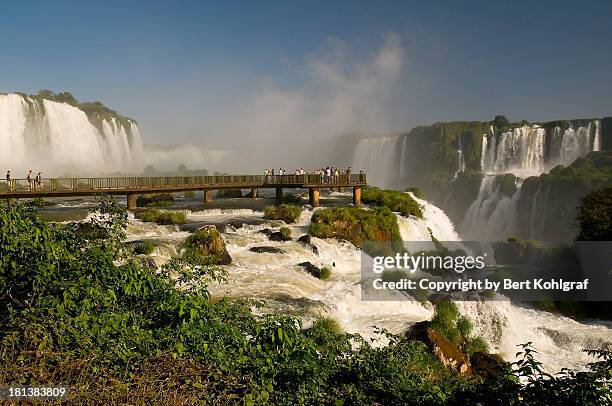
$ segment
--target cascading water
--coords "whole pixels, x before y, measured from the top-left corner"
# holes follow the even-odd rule
[[[0,94],[0,160],[7,169],[12,169],[14,178],[30,169],[44,171],[45,175],[63,175],[67,173],[82,174],[117,171],[131,171],[142,168],[142,144],[137,126],[133,121],[119,122],[116,118],[92,120],[80,109],[71,105],[48,100],[41,100],[17,94]]]
[[[227,218],[250,217],[261,222],[236,228],[220,229],[233,263],[227,266],[228,278],[226,283],[211,285],[210,290],[214,297],[254,298],[264,300],[266,305],[260,312],[277,312],[294,315],[301,318],[306,326],[316,317],[321,315],[335,318],[346,331],[360,334],[367,338],[375,337],[373,326],[383,327],[394,333],[401,333],[415,322],[430,319],[433,313],[431,306],[414,301],[392,301],[362,302],[360,288],[360,251],[350,243],[312,238],[312,243],[317,247],[318,255],[311,248],[296,241],[307,229],[313,211],[305,210],[295,225],[289,225],[293,240],[285,242],[270,241],[261,230],[270,227],[278,227],[280,223],[264,221],[261,212],[245,209],[212,209],[193,212],[187,211],[188,221],[218,223]],[[484,338],[492,350],[500,353],[508,360],[513,361],[519,343],[533,342],[546,369],[554,373],[562,367],[579,368],[593,360],[579,350],[583,348],[612,348],[611,326],[604,323],[593,325],[580,323],[565,317],[515,305],[506,301],[456,302],[459,310],[473,322],[475,334]],[[432,240],[429,231],[440,240],[460,240],[451,222],[444,212],[427,201],[417,198],[417,202],[423,206],[424,220],[398,216],[403,240],[424,241]],[[130,216],[128,235],[130,240],[153,239],[157,247],[151,256],[159,266],[181,251],[181,244],[189,234],[173,226],[160,226],[139,221]],[[317,266],[328,266],[332,268],[332,277],[324,282],[315,278],[296,265],[307,260]],[[270,246],[282,249],[283,253],[258,254],[248,250],[255,246]]]
[[[558,165],[568,165],[578,158],[592,151],[600,150],[600,120],[595,120],[582,126],[570,126],[566,130],[556,126],[548,132],[541,126],[524,126],[499,134],[491,133],[484,136],[482,143],[481,168],[485,174],[477,198],[470,206],[465,215],[460,228],[463,235],[469,239],[491,240],[510,237],[516,232],[517,206],[520,197],[522,180],[529,176],[538,176]],[[518,191],[511,197],[500,193],[500,187],[495,176],[511,173],[517,177]],[[530,238],[537,238],[542,235],[541,230],[544,220],[540,211],[531,213]],[[542,199],[546,197],[538,191],[533,203],[532,211],[543,204]]]
[[[368,183],[374,186],[383,187],[388,187],[393,178],[398,177],[397,161],[398,157],[396,155],[399,136],[388,136],[390,137],[369,138],[360,140],[357,145],[353,159],[352,168],[356,171],[364,168],[367,174]]]
[[[485,149],[483,161],[485,165],[483,169],[484,173],[505,173],[510,172],[518,174],[538,174],[542,172],[544,168],[544,145],[546,132],[543,128],[537,127],[524,126],[501,134],[496,134],[490,135],[493,139],[490,147]]]

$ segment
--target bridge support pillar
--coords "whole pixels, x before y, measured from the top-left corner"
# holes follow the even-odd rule
[[[251,188],[251,198],[254,199],[258,197],[258,188]]]
[[[276,204],[282,204],[283,200],[283,188],[281,187],[277,187],[276,190]]]
[[[136,194],[132,193],[128,194],[127,195],[127,209],[130,210],[135,210],[137,206],[136,201]]]
[[[204,191],[203,201],[204,203],[208,203],[212,202],[212,190],[204,190],[203,193]]]
[[[356,206],[356,207],[361,205],[361,197],[362,187],[360,186],[356,186],[354,187],[353,188],[353,205]]]
[[[309,188],[309,204],[313,207],[318,207],[319,205],[320,188]]]

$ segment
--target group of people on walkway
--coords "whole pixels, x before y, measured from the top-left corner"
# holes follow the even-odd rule
[[[320,169],[313,170],[312,174],[322,176],[324,183],[337,183],[339,180],[342,173],[339,169],[332,166],[328,166]],[[265,181],[267,183],[274,183],[275,179],[275,170],[266,168],[264,171]],[[302,168],[294,170],[294,175],[306,175],[309,173]],[[344,175],[351,176],[352,170],[350,166],[343,172]],[[276,174],[281,175],[287,175],[286,170],[280,168]],[[361,168],[360,173],[361,175],[365,174],[365,170]]]
[[[337,168],[331,167],[329,166],[316,171],[315,170],[315,174],[322,176],[324,183],[337,183],[341,175],[341,171]],[[344,175],[351,176],[352,170],[350,166],[344,171]]]
[[[42,172],[38,172],[34,178],[33,175],[33,171],[30,169],[27,174],[26,179],[28,183],[28,191],[32,191],[43,190],[42,181]],[[10,170],[7,170],[6,177],[7,191],[12,191],[14,186],[14,181],[12,178]]]

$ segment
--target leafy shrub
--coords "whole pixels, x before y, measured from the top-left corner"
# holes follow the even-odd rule
[[[409,194],[390,190],[383,190],[373,187],[369,187],[364,189],[362,196],[362,201],[367,204],[373,204],[379,206],[387,206],[391,211],[400,212],[404,217],[415,216],[419,218],[423,218],[423,213],[421,207]]]
[[[141,195],[137,196],[136,203],[138,207],[155,207],[153,206],[162,207],[166,207],[170,205],[170,203],[174,201],[173,195],[169,193],[162,193],[160,194],[151,194]]]
[[[321,238],[338,238],[347,240],[358,246],[362,246],[365,241],[400,241],[401,239],[396,217],[389,209],[385,207],[369,210],[352,207],[337,207],[335,208],[318,210],[312,215],[310,227],[309,231],[311,235]]]
[[[326,280],[330,278],[332,272],[330,268],[325,266],[321,268],[319,276],[319,279],[324,280]]]
[[[279,231],[285,239],[286,238],[291,238],[291,230],[287,227],[281,227],[279,230]]]
[[[143,255],[147,255],[151,254],[154,250],[155,246],[154,245],[151,241],[146,240],[138,243],[134,246],[134,251],[136,254]]]
[[[264,218],[271,220],[282,220],[286,223],[294,223],[298,219],[301,214],[302,209],[299,206],[287,204],[283,204],[279,206],[269,206],[265,208],[264,214]]]
[[[478,337],[473,337],[472,332],[473,326],[470,320],[460,314],[455,303],[451,301],[442,301],[435,304],[435,312],[431,322],[431,327],[452,342],[457,345],[460,350],[466,354],[470,355],[477,351],[488,352],[488,346],[485,341]]]
[[[186,216],[185,212],[181,211],[168,211],[156,209],[148,209],[142,212],[138,212],[134,215],[142,221],[147,222],[154,222],[161,225],[169,225],[173,224],[177,225],[186,223]]]
[[[580,232],[576,239],[580,241],[608,241],[612,240],[612,187],[607,188],[594,191],[582,198],[579,206],[577,220],[580,226]]]

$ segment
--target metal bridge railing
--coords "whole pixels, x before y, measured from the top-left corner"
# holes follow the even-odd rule
[[[45,179],[39,184],[33,181],[29,183],[26,179],[14,179],[8,184],[6,180],[0,181],[0,193],[33,192],[89,191],[122,190],[140,189],[147,190],[179,188],[196,188],[208,189],[218,187],[271,187],[275,185],[286,185],[298,187],[310,186],[311,187],[333,185],[366,185],[366,176],[362,174],[341,175],[328,177],[317,174],[305,174],[301,175],[233,175],[198,176],[153,177],[121,177],[99,178],[51,178]]]

